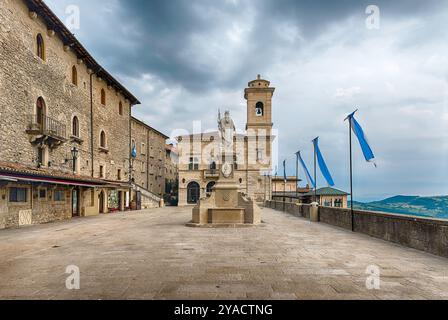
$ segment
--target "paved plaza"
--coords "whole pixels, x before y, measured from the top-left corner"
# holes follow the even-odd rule
[[[170,207],[137,212],[105,215],[19,229],[0,231],[0,298],[5,299],[448,299],[448,259],[443,258],[323,224],[312,224],[306,220],[268,209],[263,209],[263,224],[257,227],[234,229],[213,229],[191,228],[183,226],[191,217],[191,209]],[[65,268],[74,264],[80,268],[80,290],[67,290]],[[366,285],[366,269],[374,264],[381,270],[379,290],[367,290]]]

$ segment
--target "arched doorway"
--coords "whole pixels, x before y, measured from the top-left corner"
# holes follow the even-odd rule
[[[187,203],[190,204],[195,204],[199,201],[200,197],[200,187],[198,183],[196,182],[192,182],[188,184],[187,189]]]
[[[103,214],[105,210],[104,209],[104,199],[105,201],[104,191],[101,191],[98,196],[99,206],[99,213],[102,214]]]
[[[43,130],[44,128],[45,120],[46,108],[45,103],[42,97],[40,97],[37,99],[36,106],[36,123],[39,127],[39,129]]]
[[[213,188],[216,184],[216,182],[214,181],[212,181],[208,183],[206,187],[206,190],[207,194],[211,194],[213,192]]]

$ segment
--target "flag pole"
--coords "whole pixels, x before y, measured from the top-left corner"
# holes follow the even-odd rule
[[[351,202],[351,224],[352,232],[356,231],[355,230],[354,222],[354,217],[353,188],[353,164],[352,145],[352,122],[350,119],[349,124],[349,134],[350,154],[350,182]]]
[[[351,227],[353,233],[355,230],[354,212],[353,185],[353,162],[352,141],[352,122],[350,118],[349,119],[349,144],[350,164],[350,193],[351,203],[350,207],[351,217]]]
[[[296,153],[296,197],[298,201],[298,196],[299,180],[299,155],[300,154]]]
[[[315,182],[314,189],[314,202],[317,202],[317,152],[315,143],[313,141],[314,151],[314,184]]]
[[[283,163],[284,171],[284,187],[283,192],[284,190],[283,195],[283,211],[286,211],[286,186],[287,182],[286,169],[286,159]]]
[[[284,182],[284,187],[283,202],[283,211],[286,211],[286,179]]]

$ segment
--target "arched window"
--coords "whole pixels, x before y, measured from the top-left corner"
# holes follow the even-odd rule
[[[100,136],[100,147],[102,148],[106,148],[106,135],[104,131],[101,131]]]
[[[206,192],[208,193],[212,193],[213,189],[213,188],[216,184],[216,182],[214,181],[210,182],[209,182],[206,187]]]
[[[215,171],[217,168],[216,162],[214,160],[212,163],[211,161],[210,168],[211,171]]]
[[[79,137],[79,121],[77,117],[76,116],[73,118],[72,125],[72,135],[75,137]]]
[[[256,116],[258,117],[262,117],[264,114],[264,104],[262,102],[258,102],[256,105]]]
[[[119,115],[123,115],[123,106],[121,100],[119,103]]]
[[[106,94],[104,89],[101,89],[101,103],[102,105],[106,105]]]
[[[200,187],[198,183],[196,182],[192,182],[188,184],[187,189],[187,200],[188,204],[195,204],[199,201],[200,197]]]
[[[36,123],[42,131],[44,129],[45,121],[46,108],[44,100],[41,96],[37,99],[36,106]]]
[[[72,69],[72,84],[76,85],[77,87],[78,83],[78,79],[77,70],[76,66],[73,66]]]
[[[43,60],[45,60],[45,44],[43,38],[41,34],[38,34],[36,38],[37,50],[37,56]]]

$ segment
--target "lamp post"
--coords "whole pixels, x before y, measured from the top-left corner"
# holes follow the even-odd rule
[[[73,168],[73,173],[76,173],[76,165],[78,157],[79,151],[76,147],[73,147],[73,149],[71,151],[73,165],[72,170]]]

